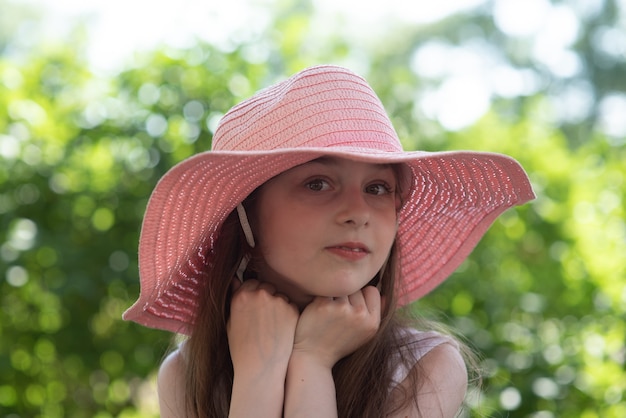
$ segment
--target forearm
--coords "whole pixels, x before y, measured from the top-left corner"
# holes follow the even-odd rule
[[[318,364],[309,357],[294,352],[289,363],[285,388],[284,418],[299,418],[322,417],[327,418],[337,417],[336,392],[331,368]]]
[[[235,374],[233,382],[233,387],[229,413],[229,418],[247,418],[252,416],[262,418],[281,418],[283,411],[285,376],[286,370],[268,370],[258,373]]]
[[[255,280],[248,280],[241,284],[233,278],[234,294],[231,303],[230,317],[227,325],[228,343],[234,371],[229,417],[234,418],[258,417],[263,418],[281,418],[283,413],[284,395],[286,374],[294,342],[294,335],[299,314],[297,307],[287,301],[285,297],[277,296],[275,287]]]

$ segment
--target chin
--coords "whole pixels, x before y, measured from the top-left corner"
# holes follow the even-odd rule
[[[327,296],[331,297],[340,297],[349,296],[363,289],[372,279],[365,281],[360,281],[357,283],[344,286],[335,286],[332,292],[335,294]]]

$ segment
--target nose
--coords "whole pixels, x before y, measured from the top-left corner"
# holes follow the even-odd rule
[[[342,224],[357,227],[365,226],[369,223],[371,214],[369,205],[363,193],[360,189],[345,190],[340,194],[339,203],[339,208],[337,214],[337,221]]]

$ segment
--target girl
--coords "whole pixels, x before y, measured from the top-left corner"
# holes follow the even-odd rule
[[[127,320],[189,336],[161,365],[158,386],[162,417],[453,417],[462,405],[467,385],[467,374],[459,343],[449,336],[421,329],[402,317],[397,308],[418,299],[440,284],[465,258],[496,217],[506,209],[534,198],[527,176],[517,162],[503,155],[472,152],[404,152],[380,101],[365,80],[342,67],[324,66],[309,68],[235,106],[223,118],[213,137],[212,150],[189,158],[166,173],[153,192],[146,210],[139,247],[141,297],[123,316]]]

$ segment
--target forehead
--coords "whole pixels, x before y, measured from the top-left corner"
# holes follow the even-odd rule
[[[364,166],[374,171],[385,171],[394,169],[394,165],[390,164],[380,164],[364,162],[337,157],[323,156],[292,168],[286,172],[304,167],[320,165],[319,166],[335,168],[352,167],[358,165]]]

